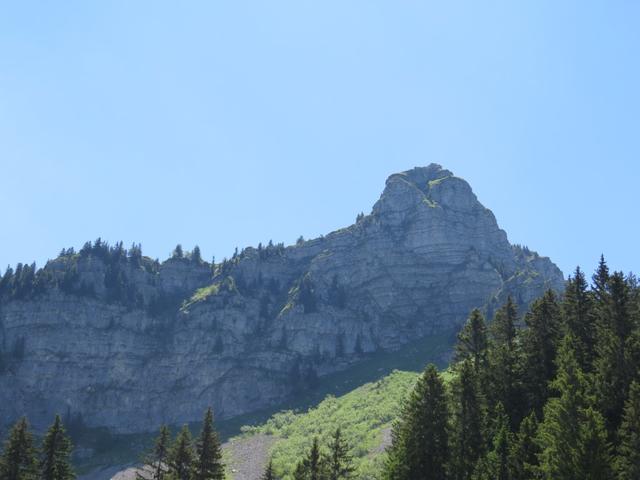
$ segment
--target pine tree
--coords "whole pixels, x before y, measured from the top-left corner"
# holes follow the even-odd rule
[[[595,384],[598,400],[598,406],[605,418],[609,432],[612,438],[620,423],[629,384],[633,373],[627,364],[628,355],[625,350],[633,329],[632,306],[629,288],[622,273],[616,272],[608,279],[608,292],[602,301],[598,302],[599,321],[598,328],[597,357],[595,363]]]
[[[470,360],[459,363],[458,377],[455,381],[453,389],[453,422],[451,438],[449,476],[450,480],[468,480],[474,472],[476,463],[484,452],[484,420],[482,404],[477,383]]]
[[[525,317],[525,322],[528,328],[522,333],[522,362],[523,380],[528,409],[534,409],[537,415],[542,415],[542,409],[549,395],[548,384],[555,376],[556,367],[555,363],[556,355],[556,346],[559,342],[561,323],[561,314],[555,293],[549,290],[539,299],[534,302],[529,313]]]
[[[68,480],[76,478],[70,463],[70,456],[72,448],[71,442],[66,434],[59,415],[56,415],[53,425],[49,429],[44,437],[42,451],[42,458],[40,464],[41,480]]]
[[[430,364],[418,380],[414,388],[402,409],[400,420],[394,426],[392,434],[392,445],[389,451],[384,477],[390,480],[409,480],[427,478],[435,480],[444,480],[446,476],[446,468],[449,456],[448,433],[448,412],[444,384],[435,366]]]
[[[640,479],[640,383],[634,381],[629,390],[629,396],[625,405],[623,420],[618,433],[618,437],[620,442],[614,464],[618,480],[635,480]]]
[[[604,420],[600,414],[588,406],[587,389],[587,381],[576,359],[574,338],[566,336],[562,343],[558,355],[558,374],[552,385],[555,390],[559,392],[559,397],[550,398],[544,409],[544,420],[540,426],[538,438],[542,449],[540,457],[540,470],[544,478],[550,480],[560,479],[569,480],[597,480],[608,477],[597,476],[603,473],[602,466],[608,462],[609,449],[604,428]]]
[[[318,438],[316,437],[312,441],[312,446],[308,453],[298,465],[294,474],[294,480],[326,480],[327,476],[327,466],[320,449]]]
[[[493,440],[493,448],[477,465],[473,478],[475,480],[511,480],[509,465],[509,456],[511,436],[506,416],[504,416],[501,424]]]
[[[509,467],[512,480],[522,480],[536,478],[538,462],[538,457],[540,453],[539,446],[536,440],[538,425],[536,416],[533,411],[530,415],[524,418],[520,425],[519,430],[514,437],[511,446],[509,454]]]
[[[210,407],[206,412],[201,433],[196,446],[196,456],[193,476],[193,480],[224,480],[224,467],[222,463],[222,454],[220,442],[217,433],[214,429],[213,422],[213,413]]]
[[[469,318],[461,331],[458,335],[458,341],[456,345],[456,361],[459,362],[467,359],[471,359],[476,374],[480,374],[480,372],[486,368],[488,343],[486,326],[484,318],[482,314],[478,309],[474,309],[471,313]]]
[[[202,259],[201,252],[199,246],[196,245],[193,249],[191,255],[191,260],[196,263],[198,264],[202,263]]]
[[[177,437],[169,452],[168,461],[169,478],[172,480],[190,480],[194,460],[194,456],[191,433],[187,425],[184,425]]]
[[[170,433],[168,428],[166,425],[162,425],[154,446],[153,453],[147,456],[143,460],[143,464],[149,466],[144,470],[152,472],[151,480],[163,480],[168,475],[168,461],[170,446]],[[147,480],[148,478],[145,474],[145,477],[138,472],[137,477],[138,480]]]
[[[172,253],[172,258],[177,259],[182,259],[184,256],[183,248],[182,248],[181,244],[177,244],[173,252]]]
[[[523,414],[523,393],[519,370],[519,349],[516,338],[517,307],[510,296],[506,304],[497,311],[490,328],[491,338],[491,346],[489,352],[489,373],[487,393],[487,402],[490,413],[501,402],[510,418],[510,424],[512,428],[518,424]]]
[[[573,278],[569,278],[565,288],[564,298],[562,306],[566,325],[567,332],[575,339],[576,345],[576,358],[581,369],[585,372],[590,372],[595,355],[595,338],[594,317],[592,297],[588,291],[588,286],[584,274],[578,266],[575,271]]]
[[[349,446],[343,436],[340,428],[338,427],[332,436],[329,446],[328,467],[328,480],[334,480],[347,479],[351,478],[355,469],[352,462],[352,457],[349,452]]]
[[[29,430],[27,421],[25,416],[14,425],[4,446],[4,450],[0,460],[0,479],[5,480],[36,480],[38,476],[37,460],[32,436]]]

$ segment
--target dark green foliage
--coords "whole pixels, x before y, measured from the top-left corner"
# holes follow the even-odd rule
[[[176,259],[180,259],[184,258],[184,253],[181,244],[177,244],[175,248],[172,253],[172,258]]]
[[[299,288],[299,301],[303,308],[305,314],[317,312],[317,302],[315,290],[314,286],[311,280],[308,275],[301,280]]]
[[[568,335],[564,340],[558,354],[558,374],[553,383],[553,388],[559,393],[558,397],[551,398],[544,409],[544,419],[539,430],[539,440],[542,451],[540,458],[542,476],[550,480],[555,479],[580,480],[609,478],[608,473],[610,457],[610,449],[602,415],[588,405],[587,388],[587,380],[576,359],[574,339]]]
[[[545,293],[543,297],[534,302],[529,313],[525,317],[526,330],[522,334],[522,370],[523,386],[528,409],[533,409],[538,415],[542,415],[542,409],[549,395],[548,383],[555,377],[556,367],[555,361],[556,357],[556,349],[559,341],[562,322],[561,313],[555,293],[549,290]]]
[[[483,315],[478,309],[474,309],[462,330],[458,335],[458,341],[456,345],[456,362],[470,359],[473,365],[476,374],[486,371],[487,363],[487,355],[488,345],[486,324]]]
[[[483,459],[478,462],[473,478],[475,480],[511,480],[509,464],[509,454],[510,450],[511,436],[508,424],[508,419],[506,415],[502,415],[499,420],[493,442],[492,448]]]
[[[530,415],[524,418],[520,425],[519,430],[513,437],[509,454],[509,469],[512,480],[521,480],[537,478],[536,475],[538,471],[538,459],[540,451],[537,441],[538,422],[534,411]]]
[[[170,433],[168,428],[166,425],[162,425],[154,446],[152,453],[143,459],[143,464],[149,466],[152,473],[151,480],[162,480],[168,477],[168,461],[170,445]],[[143,476],[138,473],[137,476],[137,480],[148,480],[148,476]]]
[[[313,440],[311,448],[305,458],[302,459],[298,464],[294,473],[294,478],[297,480],[326,480],[328,475],[327,462],[320,449],[318,438],[316,436]]]
[[[202,263],[202,259],[201,252],[199,246],[196,245],[193,249],[191,253],[191,261],[198,264]]]
[[[67,436],[61,420],[60,416],[56,415],[54,422],[47,432],[43,440],[42,453],[42,457],[40,463],[40,472],[42,480],[68,480],[76,478],[70,462],[70,456],[72,449],[71,441]]]
[[[437,480],[446,480],[446,468],[449,457],[448,414],[444,385],[434,365],[429,365],[419,379],[404,405],[399,419],[392,432],[392,445],[389,450],[384,475],[385,480],[410,480],[427,478]]]
[[[188,427],[184,424],[169,452],[168,456],[169,478],[172,480],[190,480],[194,461],[194,455],[192,437]]]
[[[5,480],[35,480],[39,478],[37,460],[32,435],[29,431],[27,420],[23,417],[12,428],[4,445],[4,450],[0,460],[0,479]]]
[[[634,381],[629,390],[629,396],[626,402],[624,412],[622,423],[618,432],[619,444],[614,464],[618,480],[635,480],[640,479],[640,384]]]
[[[484,429],[484,419],[483,404],[473,366],[468,359],[458,364],[458,377],[454,382],[452,403],[453,417],[451,439],[449,477],[454,480],[468,480],[474,472],[477,462],[485,452]]]
[[[573,278],[570,277],[566,285],[563,303],[562,304],[565,322],[565,330],[575,339],[576,349],[576,358],[581,369],[586,372],[590,372],[595,355],[596,331],[594,327],[594,317],[592,296],[588,290],[588,286],[584,275],[578,266],[575,272]]]
[[[273,468],[273,463],[270,459],[261,478],[261,480],[276,480],[276,477]]]
[[[516,306],[511,297],[509,297],[506,304],[498,310],[490,327],[490,335],[491,347],[488,357],[488,388],[486,389],[487,405],[490,412],[494,410],[497,404],[502,403],[510,419],[510,428],[517,426],[523,415],[524,394],[521,379],[519,360],[519,343],[516,337],[517,332],[516,325],[518,319]]]
[[[213,413],[211,407],[206,412],[201,433],[196,445],[196,456],[194,466],[192,480],[224,480],[224,466],[222,463],[222,454],[221,447],[218,435],[213,426]]]
[[[329,445],[329,453],[327,459],[328,480],[339,480],[352,478],[354,470],[352,459],[352,457],[349,452],[350,448],[343,436],[340,428],[338,427],[332,436]]]

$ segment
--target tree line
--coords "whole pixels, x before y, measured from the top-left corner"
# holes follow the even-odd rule
[[[522,322],[511,299],[498,310],[488,326],[480,311],[474,309],[458,337],[452,382],[446,383],[433,365],[427,367],[408,398],[394,427],[382,479],[387,480],[523,480],[534,479],[557,480],[640,480],[640,290],[635,276],[611,273],[602,258],[590,288],[580,268],[568,281],[562,299],[550,290],[534,303]]]

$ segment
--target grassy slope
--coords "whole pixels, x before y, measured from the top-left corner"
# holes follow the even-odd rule
[[[362,474],[376,467],[371,449],[375,450],[380,445],[383,430],[388,427],[398,407],[398,401],[427,363],[432,362],[441,367],[446,366],[454,337],[452,331],[416,341],[395,352],[382,352],[370,355],[363,361],[343,371],[320,378],[316,387],[275,408],[216,422],[216,426],[223,440],[233,438],[237,441],[241,441],[249,436],[270,431],[277,436],[277,441],[271,448],[276,457],[276,464],[284,470],[284,464],[303,446],[302,435],[312,436],[315,432],[312,427],[322,428],[322,435],[341,424],[351,444],[361,445],[355,453]],[[151,447],[155,434],[111,435],[103,429],[88,429],[76,438],[74,443],[78,446],[92,449],[94,453],[82,459],[74,458],[78,473],[86,473],[105,465],[126,465],[139,461],[142,451]],[[200,424],[191,425],[194,435],[199,432]],[[238,438],[242,429],[247,432]],[[257,425],[257,427],[242,427],[246,425]],[[309,414],[294,413],[305,412],[311,409]]]
[[[398,414],[402,400],[415,382],[419,371],[429,362],[445,366],[450,343],[449,336],[442,336],[416,342],[397,352],[378,355],[368,361],[345,372],[331,376],[323,381],[333,384],[333,391],[348,391],[342,396],[329,395],[316,406],[304,411],[287,410],[276,414],[258,426],[243,428],[244,435],[234,438],[235,442],[250,441],[258,435],[270,435],[273,440],[270,450],[277,473],[285,480],[291,480],[293,468],[310,445],[315,435],[325,444],[339,425],[352,448],[358,479],[375,479],[383,458],[380,454],[388,441],[391,424]],[[358,384],[362,385],[352,390],[345,385]],[[389,370],[395,367],[410,371]],[[362,381],[371,381],[363,385]]]

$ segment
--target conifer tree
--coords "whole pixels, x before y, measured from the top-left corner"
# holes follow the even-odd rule
[[[153,453],[143,459],[143,463],[149,466],[148,470],[152,472],[151,480],[162,480],[166,478],[168,471],[168,461],[170,450],[170,433],[168,428],[166,425],[162,425],[153,449]],[[137,480],[148,480],[148,477],[137,473]]]
[[[353,466],[352,457],[349,452],[349,446],[343,436],[340,428],[338,427],[332,436],[329,446],[329,455],[327,460],[328,468],[328,479],[333,480],[350,479],[355,469]]]
[[[511,437],[508,424],[507,417],[503,415],[501,424],[493,440],[493,447],[482,460],[478,462],[473,478],[475,480],[511,480],[509,465],[510,437]]]
[[[449,470],[450,474],[449,478],[453,480],[468,480],[474,472],[476,463],[484,452],[484,420],[482,404],[477,383],[471,362],[467,360],[460,363],[458,377],[455,381],[453,389],[453,415]]]
[[[27,421],[24,416],[13,426],[5,443],[4,450],[0,459],[0,479],[5,480],[36,480],[38,477],[38,469],[36,455],[32,435],[29,430]]]
[[[634,381],[629,390],[629,396],[625,405],[623,420],[618,433],[618,437],[620,442],[614,464],[618,480],[636,480],[640,478],[640,383]]]
[[[42,458],[40,462],[40,476],[42,480],[67,480],[74,479],[75,475],[71,466],[70,458],[72,447],[70,439],[67,436],[61,420],[60,416],[56,415],[54,422],[47,432],[43,440],[42,453]]]
[[[187,425],[184,425],[177,437],[169,452],[168,458],[169,476],[170,480],[190,480],[194,461],[194,456],[191,433]]]
[[[544,420],[540,426],[538,436],[542,451],[540,457],[540,468],[543,478],[550,480],[560,479],[573,480],[596,480],[609,477],[596,476],[602,474],[602,465],[608,461],[609,449],[604,428],[604,421],[599,413],[588,406],[587,391],[587,381],[577,362],[574,339],[567,335],[563,341],[558,354],[558,374],[552,385],[560,396],[549,399],[544,410]]]
[[[224,467],[222,463],[222,454],[221,447],[217,432],[214,430],[213,421],[213,413],[210,407],[206,412],[201,433],[196,445],[196,455],[194,467],[193,480],[224,480]]]
[[[479,375],[481,371],[485,369],[487,360],[487,351],[488,345],[486,324],[483,315],[478,309],[474,309],[471,313],[469,318],[461,331],[458,335],[458,341],[456,345],[456,361],[459,362],[467,359],[471,359],[475,372]]]
[[[523,413],[523,393],[519,370],[519,350],[516,337],[517,307],[510,296],[506,304],[497,311],[490,328],[491,338],[491,346],[489,352],[489,373],[487,395],[487,402],[490,413],[501,402],[510,418],[510,427],[517,426]]]
[[[634,326],[631,311],[631,305],[629,288],[622,273],[617,272],[608,278],[608,292],[598,304],[599,319],[598,328],[597,357],[595,363],[595,384],[598,401],[598,406],[605,418],[609,432],[612,438],[620,423],[628,388],[633,373],[627,363],[629,357],[626,348]]]
[[[562,306],[565,320],[566,330],[575,340],[576,346],[576,358],[581,369],[585,372],[590,372],[595,354],[595,340],[594,317],[592,297],[588,290],[588,285],[584,274],[578,266],[575,271],[574,276],[569,278],[565,287],[564,297]]]
[[[527,328],[522,335],[522,363],[524,389],[527,400],[528,409],[534,409],[537,414],[541,415],[543,407],[549,395],[548,384],[555,376],[556,367],[555,363],[557,344],[559,343],[561,323],[561,314],[555,293],[549,289],[542,297],[534,302],[529,313],[524,317]]]
[[[430,364],[418,380],[414,388],[402,409],[400,420],[394,426],[392,434],[392,445],[389,451],[384,478],[391,480],[409,480],[427,478],[435,480],[444,480],[446,476],[446,469],[449,456],[448,433],[448,412],[444,384],[435,366]]]
[[[314,437],[311,448],[308,453],[298,465],[294,474],[294,480],[326,480],[327,476],[327,465],[320,449],[318,438]]]
[[[524,418],[520,425],[519,430],[515,435],[512,442],[509,454],[509,466],[511,478],[515,480],[522,480],[536,478],[536,474],[538,470],[538,457],[540,452],[538,444],[536,439],[538,427],[538,422],[535,413],[533,412]]]

